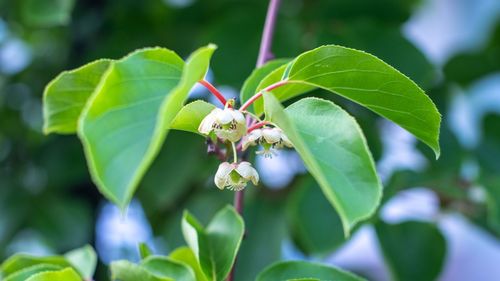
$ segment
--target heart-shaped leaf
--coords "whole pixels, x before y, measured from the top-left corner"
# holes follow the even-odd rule
[[[43,105],[44,125],[43,129],[45,134],[54,133],[59,133],[63,134],[76,133],[77,129],[77,121],[87,101],[99,83],[103,74],[108,68],[112,61],[103,59],[92,62],[74,70],[63,72],[59,75],[47,85],[44,91],[44,101]]]
[[[78,134],[82,141],[92,177],[101,192],[110,200],[123,207],[129,202],[139,182],[159,151],[173,120],[184,104],[190,90],[196,82],[203,78],[208,69],[209,61],[216,46],[210,45],[193,53],[185,64],[174,52],[161,48],[143,49],[111,64],[102,78],[100,83],[88,101],[79,119]]]
[[[336,209],[342,221],[345,235],[348,236],[351,229],[356,223],[371,216],[375,211],[381,199],[382,187],[376,172],[374,163],[363,134],[354,118],[330,101],[314,98],[305,98],[291,105],[285,111],[275,96],[269,93],[264,93],[266,118],[282,129],[292,142],[296,150],[300,155],[309,171],[321,187],[325,196]]]
[[[244,224],[242,219],[232,206],[227,206],[218,212],[206,228],[204,228],[189,212],[185,212],[182,221],[182,228],[185,240],[194,253],[207,279],[213,281],[220,281],[225,280],[229,273],[234,262],[241,243],[244,231]]]
[[[395,224],[388,224],[380,222],[375,225],[375,228],[382,251],[389,268],[393,276],[394,280],[415,281],[428,281],[437,279],[442,269],[444,263],[446,251],[446,240],[437,227],[433,224],[425,222],[411,221]]]
[[[354,274],[332,267],[321,264],[301,261],[288,261],[276,263],[270,266],[260,273],[256,279],[256,281],[278,281],[301,280],[313,280],[328,281],[332,280],[339,281],[362,281],[363,279],[354,275]]]
[[[376,57],[364,52],[339,46],[327,45],[301,54],[292,62],[277,69],[264,78],[256,91],[258,91],[279,81],[287,81],[286,85],[273,90],[273,94],[281,101],[287,100],[315,88],[321,88],[340,95],[362,105],[399,125],[407,130],[433,149],[437,158],[440,153],[438,138],[441,118],[433,102],[415,83],[406,76]],[[254,104],[255,111],[259,114],[263,112],[263,105],[261,100],[257,100]]]

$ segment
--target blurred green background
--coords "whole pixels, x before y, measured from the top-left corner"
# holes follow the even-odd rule
[[[295,153],[288,152],[271,161],[257,160],[263,179],[261,187],[247,189],[245,214],[247,233],[238,261],[236,280],[252,280],[262,268],[279,259],[304,258],[336,264],[374,280],[389,280],[391,275],[400,280],[438,280],[496,280],[500,271],[490,262],[500,259],[500,116],[500,2],[496,0],[282,0],[272,49],[275,57],[293,57],[306,50],[325,44],[339,44],[373,53],[413,79],[428,93],[443,115],[441,134],[442,157],[435,161],[430,150],[398,128],[370,112],[345,100],[317,91],[311,94],[334,100],[356,117],[366,135],[385,185],[384,203],[376,216],[345,242],[338,216],[306,173]],[[159,253],[165,254],[184,243],[180,231],[181,210],[187,208],[205,223],[220,207],[232,202],[233,192],[216,190],[212,180],[218,161],[206,155],[204,140],[198,136],[177,132],[170,133],[165,145],[176,149],[163,150],[141,184],[134,202],[125,217],[104,200],[90,180],[81,146],[77,136],[42,135],[42,95],[44,86],[61,71],[71,69],[99,58],[120,58],[135,49],[150,46],[168,47],[184,57],[200,46],[212,42],[219,46],[212,61],[209,79],[228,96],[236,96],[244,80],[254,68],[268,2],[235,0],[80,0],[0,0],[0,261],[17,251],[45,254],[62,252],[89,243],[97,247],[101,262],[96,280],[107,280],[106,262],[120,258],[137,259],[136,243],[145,241]],[[206,91],[198,87],[192,94],[193,98],[211,99]],[[466,257],[472,256],[476,260],[472,267]],[[419,272],[410,272],[417,264]]]

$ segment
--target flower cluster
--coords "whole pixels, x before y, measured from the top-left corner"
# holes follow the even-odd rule
[[[246,119],[244,112],[237,110],[227,104],[224,109],[215,108],[203,119],[198,128],[199,132],[205,135],[215,141],[216,145],[219,143],[226,144],[230,143],[232,147],[233,163],[225,162],[220,164],[214,180],[217,187],[222,190],[226,188],[230,190],[239,191],[244,189],[250,180],[256,186],[259,180],[259,175],[249,162],[244,161],[238,162],[238,152],[247,150],[249,147],[260,145],[264,149],[256,152],[261,155],[267,158],[276,155],[276,150],[286,147],[293,147],[292,143],[280,128],[273,126],[268,122],[260,121],[248,114]],[[247,122],[254,124],[248,128]]]

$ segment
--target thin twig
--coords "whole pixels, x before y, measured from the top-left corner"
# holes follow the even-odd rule
[[[288,83],[290,81],[284,80],[283,80],[270,85],[257,93],[254,95],[249,99],[241,106],[239,110],[242,111],[246,110],[246,109],[258,99],[261,97],[264,92],[268,92],[273,90]]]
[[[267,121],[264,121],[257,123],[251,126],[247,129],[247,133],[249,133],[256,129],[260,128],[266,125],[270,124],[271,123]]]
[[[263,65],[267,60],[272,57],[271,48],[272,43],[275,24],[278,10],[280,4],[280,0],[270,0],[266,17],[266,19],[263,33],[257,62],[256,66],[259,67]]]

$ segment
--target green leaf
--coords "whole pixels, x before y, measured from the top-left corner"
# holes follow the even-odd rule
[[[75,133],[77,130],[77,121],[88,99],[99,83],[103,74],[108,68],[112,61],[103,59],[92,62],[74,70],[63,72],[59,75],[46,86],[44,93],[43,113],[44,117],[44,133],[62,133],[60,134]]]
[[[75,3],[75,0],[42,0],[44,1],[36,0],[21,0],[21,14],[24,22],[29,25],[40,27],[49,27],[61,25],[67,25],[71,19],[71,13]]]
[[[301,280],[315,280],[328,281],[332,280],[339,281],[359,281],[363,279],[354,275],[354,274],[332,267],[317,263],[298,261],[287,261],[273,264],[260,273],[256,280],[257,281],[276,281]]]
[[[53,271],[41,272],[31,276],[30,278],[26,279],[26,281],[82,281],[81,277],[76,273],[76,271],[71,268],[67,268],[59,271]]]
[[[161,147],[173,120],[184,104],[190,90],[198,80],[202,79],[206,73],[211,55],[215,49],[215,45],[209,45],[192,54],[185,65],[175,53],[166,49],[156,48],[140,50],[118,61],[112,63],[86,105],[79,120],[78,134],[82,141],[92,177],[101,192],[109,199],[123,208],[130,200],[137,186]]]
[[[185,105],[179,112],[173,121],[171,127],[173,129],[185,131],[200,134],[198,130],[199,125],[201,122],[215,107],[214,105],[201,100],[197,100]]]
[[[195,274],[193,270],[186,265],[182,263],[178,262],[166,257],[152,256],[147,258],[141,263],[141,267],[147,270],[148,272],[157,277],[167,278],[171,278],[177,281],[196,281]]]
[[[424,222],[410,221],[392,225],[380,222],[375,225],[375,229],[378,237],[383,254],[393,276],[394,280],[414,281],[427,281],[436,280],[443,267],[446,251],[446,243],[445,239],[437,227],[433,224]]]
[[[172,259],[183,263],[190,266],[193,271],[194,271],[196,278],[197,281],[207,281],[207,279],[204,274],[197,259],[197,258],[193,252],[189,247],[180,247],[173,251],[169,256]]]
[[[332,102],[315,98],[306,98],[298,101],[284,110],[279,102],[272,94],[264,93],[266,117],[282,129],[292,142],[296,150],[300,155],[309,171],[319,184],[326,197],[335,208],[341,219],[345,235],[348,236],[351,229],[356,223],[371,216],[375,211],[380,201],[382,193],[382,187],[376,172],[374,163],[363,134],[354,118]]]
[[[111,263],[110,267],[111,273],[111,280],[128,281],[175,281],[174,279],[166,277],[161,277],[155,276],[146,269],[138,265],[124,260],[116,261]]]
[[[0,273],[4,276],[8,276],[20,270],[33,266],[41,264],[58,266],[62,268],[71,267],[71,265],[64,257],[58,256],[41,257],[33,256],[25,254],[17,254],[4,261],[0,267]]]
[[[41,272],[52,271],[56,271],[62,269],[62,267],[60,266],[49,264],[39,264],[31,266],[19,270],[14,273],[7,276],[3,276],[6,278],[0,280],[9,281],[24,281],[30,277],[31,276]],[[0,276],[1,278],[1,273]]]
[[[330,203],[322,193],[320,188],[313,178],[307,177],[301,181],[293,191],[288,202],[287,211],[289,225],[295,242],[300,249],[307,254],[315,254],[326,255],[330,253],[345,241],[344,235],[342,229],[342,223],[340,217]]]
[[[66,258],[80,274],[83,278],[87,280],[91,280],[95,272],[97,264],[97,256],[94,250],[91,246],[87,245],[81,248],[73,250],[65,254]]]
[[[361,51],[333,45],[326,45],[304,53],[297,57],[288,67],[282,66],[264,78],[258,88],[260,90],[271,84],[284,80],[289,82],[285,85],[272,91],[280,101],[287,100],[315,88],[321,88],[333,92],[364,106],[403,127],[433,149],[438,158],[440,150],[438,141],[441,117],[436,107],[429,97],[410,79],[389,65],[374,56]],[[256,113],[260,114],[263,110],[262,100],[258,100],[254,105]]]
[[[277,60],[272,60],[268,62],[262,66],[254,70],[250,75],[245,81],[241,89],[240,97],[240,101],[242,103],[250,98],[257,92],[257,88],[262,80],[264,78],[276,69],[282,66],[290,61],[290,59],[275,59]],[[251,105],[248,109],[249,110],[253,109]]]
[[[145,259],[153,255],[153,253],[152,251],[146,243],[139,243],[138,248],[139,248],[139,252],[141,259]]]
[[[182,228],[185,240],[196,256],[204,273],[208,280],[217,281],[225,280],[229,273],[234,262],[243,237],[244,229],[244,224],[242,219],[232,206],[227,206],[218,212],[206,228],[204,228],[189,212],[185,212],[182,221]]]

